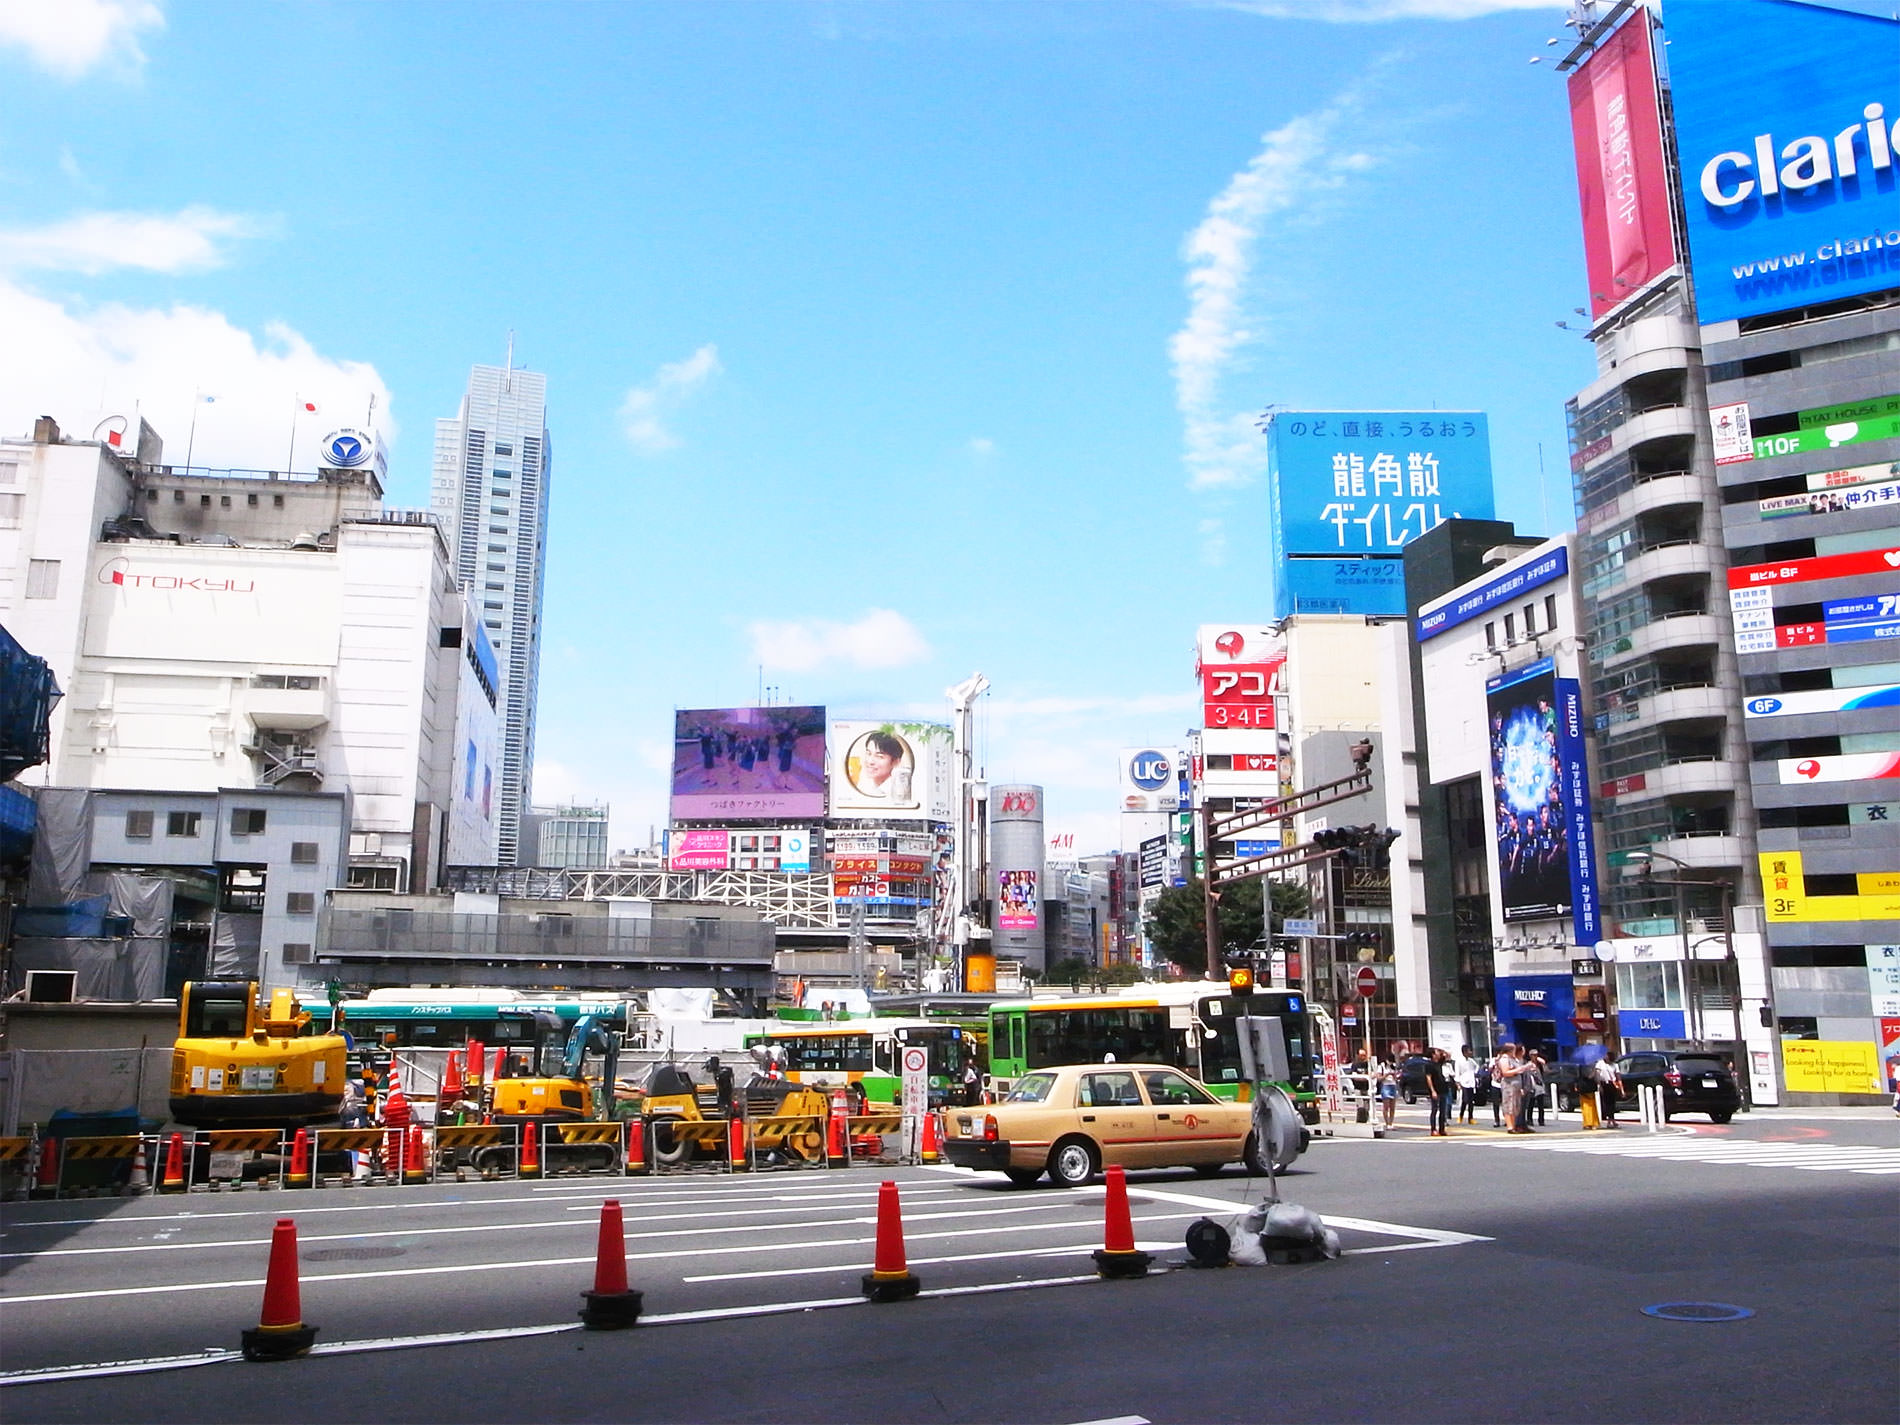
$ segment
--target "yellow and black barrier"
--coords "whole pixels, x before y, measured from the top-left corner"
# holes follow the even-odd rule
[[[730,1121],[725,1117],[689,1119],[656,1113],[645,1121],[649,1151],[647,1155],[649,1170],[656,1174],[704,1170],[716,1161],[729,1169]],[[660,1144],[669,1140],[672,1144],[686,1146],[687,1152],[677,1161],[669,1164],[661,1161]]]
[[[58,1142],[57,1166],[53,1186],[53,1196],[58,1197],[66,1193],[69,1165],[76,1163],[118,1162],[124,1164],[123,1181],[115,1183],[96,1182],[83,1185],[91,1190],[101,1187],[122,1188],[130,1181],[132,1160],[136,1158],[143,1140],[141,1135],[94,1136],[67,1138]],[[120,1173],[114,1172],[109,1175],[117,1178]]]
[[[499,1124],[440,1124],[433,1131],[433,1150],[430,1155],[431,1181],[439,1173],[444,1157],[448,1158],[451,1166],[460,1171],[459,1155],[467,1152],[473,1164],[475,1154],[483,1150],[501,1148],[515,1156],[518,1164],[519,1134],[513,1126]]]
[[[543,1132],[542,1142],[544,1175],[552,1176],[558,1173],[619,1172],[623,1162],[626,1124],[619,1120],[557,1122],[547,1125]],[[599,1168],[573,1167],[556,1160],[563,1148],[581,1148],[601,1145],[610,1149],[610,1158]],[[587,1155],[565,1155],[572,1158]]]
[[[24,1162],[28,1157],[34,1140],[29,1136],[16,1136],[14,1137],[0,1137],[0,1162]]]
[[[747,1120],[747,1156],[752,1169],[779,1167],[800,1168],[825,1165],[825,1118],[820,1113],[770,1116]],[[776,1164],[762,1163],[760,1157],[775,1154],[783,1161]]]
[[[904,1156],[902,1133],[904,1118],[898,1111],[876,1111],[845,1117],[846,1163],[867,1163],[886,1164],[902,1161]],[[893,1135],[899,1135],[899,1142],[894,1152],[887,1148],[887,1140]],[[874,1138],[877,1144],[875,1148],[870,1147]]]
[[[311,1183],[314,1188],[324,1186],[326,1175],[322,1170],[322,1154],[342,1152],[380,1154],[384,1151],[385,1141],[390,1130],[382,1128],[316,1128],[311,1130],[312,1176]],[[345,1183],[353,1180],[352,1175],[344,1174]]]
[[[274,1154],[277,1162],[274,1171],[267,1176],[261,1175],[252,1179],[259,1187],[282,1186],[288,1167],[288,1150],[282,1129],[250,1128],[205,1130],[197,1133],[194,1151],[209,1154]],[[213,1175],[207,1178],[213,1190],[220,1190],[224,1180]],[[241,1167],[233,1186],[243,1187],[245,1180]]]

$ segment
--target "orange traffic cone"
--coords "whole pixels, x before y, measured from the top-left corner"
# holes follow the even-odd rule
[[[627,1175],[639,1175],[647,1173],[646,1135],[647,1130],[645,1117],[636,1117],[627,1124],[625,1170]]]
[[[437,1124],[461,1121],[460,1101],[467,1092],[461,1069],[460,1055],[458,1051],[450,1051],[446,1058],[438,1095],[436,1120]]]
[[[594,1290],[582,1292],[585,1304],[580,1314],[586,1330],[624,1329],[635,1325],[641,1308],[642,1292],[629,1290],[626,1266],[626,1250],[621,1205],[615,1198],[603,1201],[599,1229]]]
[[[541,1177],[539,1130],[538,1124],[531,1120],[523,1122],[520,1126],[521,1135],[518,1168],[518,1177],[525,1178]]]
[[[163,1193],[183,1192],[187,1190],[184,1161],[183,1133],[175,1132],[170,1135],[165,1166],[159,1189]]]
[[[839,1168],[848,1166],[849,1153],[845,1114],[841,1099],[834,1097],[827,1119],[826,1140],[827,1166]]]
[[[291,1159],[285,1185],[290,1188],[309,1188],[312,1184],[310,1141],[309,1129],[300,1126],[293,1137]]]
[[[392,1127],[385,1131],[383,1153],[383,1174],[386,1180],[400,1182],[401,1176],[406,1135],[401,1129]]]
[[[862,1290],[872,1302],[890,1302],[916,1297],[921,1283],[907,1268],[897,1184],[893,1180],[880,1183],[873,1272],[862,1279]]]
[[[920,1147],[920,1160],[927,1164],[939,1162],[941,1154],[941,1137],[938,1113],[926,1112],[923,1117]]]
[[[289,1359],[307,1353],[316,1336],[316,1328],[302,1323],[301,1315],[295,1220],[287,1218],[277,1220],[273,1233],[261,1317],[258,1327],[241,1332],[241,1345],[244,1358],[251,1361],[271,1361]]]
[[[466,1066],[466,1080],[468,1085],[472,1087],[480,1084],[483,1079],[484,1047],[481,1041],[471,1038],[468,1042],[464,1058]]]
[[[1129,1278],[1145,1276],[1152,1259],[1149,1254],[1136,1249],[1123,1167],[1113,1164],[1106,1171],[1105,1248],[1092,1253],[1100,1277],[1107,1278]]]
[[[402,1172],[402,1182],[407,1185],[425,1184],[429,1181],[426,1147],[421,1124],[412,1122],[407,1132]]]

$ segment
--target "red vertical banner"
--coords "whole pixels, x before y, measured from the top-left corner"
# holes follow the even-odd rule
[[[1592,319],[1600,318],[1678,262],[1672,226],[1650,13],[1642,7],[1570,76],[1569,93]]]

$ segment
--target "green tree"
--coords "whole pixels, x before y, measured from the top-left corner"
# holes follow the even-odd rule
[[[1272,929],[1277,935],[1286,916],[1302,917],[1310,907],[1310,897],[1305,887],[1297,883],[1256,878],[1229,885],[1220,891],[1217,916],[1223,957],[1263,946],[1262,886],[1270,886]],[[1205,971],[1207,958],[1202,883],[1196,878],[1183,887],[1168,888],[1156,900],[1146,923],[1152,946],[1167,960],[1194,975]]]

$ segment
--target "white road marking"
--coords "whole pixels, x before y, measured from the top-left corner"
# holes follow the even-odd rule
[[[1496,1240],[1489,1237],[1441,1229],[1434,1229],[1338,1215],[1320,1214],[1324,1223],[1337,1229],[1414,1239],[1418,1247],[1454,1246]],[[1132,1185],[1128,1189],[1129,1195],[1195,1207],[1213,1215],[1232,1217],[1246,1213],[1251,1205]]]
[[[1085,1245],[1068,1247],[1039,1247],[931,1257],[908,1257],[909,1265],[916,1266],[950,1264],[968,1261],[983,1261],[1007,1258],[1065,1256],[1090,1249]],[[831,1264],[825,1265],[761,1271],[700,1275],[681,1277],[682,1282],[689,1284],[834,1273],[838,1271],[861,1269],[861,1264]],[[1136,1242],[1137,1250],[1156,1253],[1172,1250],[1185,1250],[1182,1243]],[[1075,1224],[1079,1230],[1097,1231],[1093,1224]],[[1143,1221],[1163,1220],[1150,1218]],[[1182,1217],[1188,1214],[1172,1215]]]
[[[1571,1139],[1532,1142],[1519,1139],[1508,1141],[1486,1140],[1482,1146],[1598,1157],[1609,1157],[1748,1166],[1816,1172],[1848,1172],[1872,1175],[1900,1174],[1900,1148],[1815,1143],[1777,1143],[1693,1135],[1689,1136]]]

